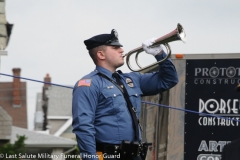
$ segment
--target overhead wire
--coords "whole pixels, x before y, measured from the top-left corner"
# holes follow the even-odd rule
[[[158,104],[150,102],[145,101],[141,101],[141,103],[162,107],[176,110],[187,112],[201,115],[214,117],[223,119],[227,119],[233,121],[240,122],[240,120],[234,119],[230,119],[229,117],[225,117],[212,114],[203,113],[191,110],[184,109],[182,108],[178,108],[174,107],[161,104]],[[7,76],[15,78],[23,79],[36,82],[52,85],[53,85],[66,88],[73,89],[73,87],[69,86],[62,85],[49,82],[42,81],[29,78],[28,78],[17,76],[1,73],[0,74],[0,75]]]

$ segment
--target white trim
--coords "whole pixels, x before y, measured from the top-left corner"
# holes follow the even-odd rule
[[[71,116],[47,116],[47,119],[67,119],[71,118]]]
[[[76,146],[74,146],[74,147],[64,152],[64,154],[68,154],[69,153],[76,149]]]
[[[192,53],[194,54],[188,53],[182,54],[183,56],[183,58],[176,58],[177,53],[173,54],[171,54],[171,59],[185,60],[192,59],[198,59],[196,60],[201,59],[239,59],[240,57],[240,53]]]
[[[58,130],[54,133],[54,137],[55,136],[59,137],[72,123],[72,118],[69,118]]]
[[[38,130],[34,130],[34,132],[39,133],[45,134],[49,135],[50,134],[49,129],[43,131],[41,130],[42,131]]]

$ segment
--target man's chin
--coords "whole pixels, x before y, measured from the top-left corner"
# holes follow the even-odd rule
[[[120,64],[116,67],[118,68],[124,65],[124,61],[123,63]]]

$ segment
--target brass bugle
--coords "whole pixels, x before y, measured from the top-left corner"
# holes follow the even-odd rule
[[[180,40],[184,42],[185,44],[186,40],[186,35],[184,30],[181,24],[178,23],[177,26],[177,28],[171,32],[155,40],[155,41],[151,47],[153,47],[162,44],[166,47],[167,55],[165,58],[152,64],[148,65],[145,67],[141,67],[141,66],[138,62],[138,55],[142,52],[144,51],[143,47],[141,46],[130,51],[122,57],[126,57],[126,61],[128,68],[132,71],[136,72],[140,72],[141,71],[152,67],[163,62],[168,59],[171,55],[171,49],[168,43],[174,41]],[[136,53],[135,59],[137,66],[141,69],[133,69],[130,64],[130,56]]]

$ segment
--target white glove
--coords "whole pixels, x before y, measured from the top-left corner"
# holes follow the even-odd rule
[[[150,39],[149,39],[143,42],[142,45],[143,48],[145,52],[154,56],[155,56],[163,50],[164,49],[160,46],[162,45],[153,46],[155,47],[149,47],[155,42],[156,38],[152,38]]]

